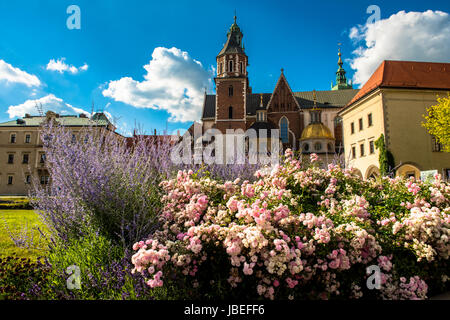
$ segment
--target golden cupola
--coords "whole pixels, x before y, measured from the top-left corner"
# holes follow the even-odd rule
[[[335,139],[330,129],[325,125],[321,121],[321,110],[317,106],[316,96],[316,92],[314,89],[313,94],[314,106],[310,111],[311,121],[309,125],[303,130],[300,139],[300,144],[302,153],[309,153],[313,152],[318,153],[324,153],[329,154],[334,153],[334,141]]]
[[[333,135],[328,127],[321,123],[311,123],[302,132],[300,140],[313,139],[334,139]]]

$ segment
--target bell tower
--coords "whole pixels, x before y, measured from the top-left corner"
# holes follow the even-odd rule
[[[225,133],[226,129],[246,129],[246,97],[250,90],[247,70],[248,60],[243,43],[243,34],[236,22],[236,16],[234,16],[234,22],[231,26],[227,34],[227,41],[222,49],[216,57],[217,65],[217,75],[215,79],[216,89],[216,112],[215,127]]]

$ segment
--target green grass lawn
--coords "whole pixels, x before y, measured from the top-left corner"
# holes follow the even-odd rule
[[[38,214],[32,210],[0,210],[0,255],[1,257],[13,255],[14,254],[20,257],[26,257],[34,259],[35,258],[46,254],[46,242],[44,239],[36,229],[38,227],[45,231],[45,228]],[[24,234],[33,235],[33,245],[29,248],[17,247],[11,238],[8,232],[8,229],[16,237]]]

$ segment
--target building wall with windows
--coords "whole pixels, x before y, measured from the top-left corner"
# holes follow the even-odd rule
[[[378,139],[384,132],[384,123],[381,92],[377,91],[364,99],[358,102],[342,114],[343,122],[343,128],[345,159],[347,166],[355,168],[362,177],[367,178],[374,173],[374,168],[376,168],[375,173],[379,173],[379,165],[378,161],[379,153],[374,145],[374,141]],[[361,148],[363,148],[364,153],[361,155]],[[360,129],[360,122],[362,122],[362,129]],[[369,126],[369,117],[372,123]]]
[[[393,155],[396,168],[396,175],[400,176],[420,178],[420,171],[437,170],[444,178],[449,179],[448,173],[450,169],[450,153],[441,152],[439,146],[433,142],[433,138],[421,124],[424,120],[423,116],[427,108],[437,103],[437,96],[447,96],[447,90],[425,90],[398,88],[379,88],[340,113],[343,119],[344,144],[346,163],[365,178],[379,175],[379,153],[375,146],[370,145],[384,133],[387,148]],[[361,145],[364,145],[364,154],[361,154]],[[359,125],[360,120],[363,126],[361,131]],[[352,123],[355,128],[352,133]]]
[[[439,145],[435,143],[433,138],[421,124],[424,120],[423,115],[426,114],[426,109],[431,106],[437,104],[437,96],[443,97],[446,96],[448,91],[438,90],[384,89],[383,92],[383,104],[385,112],[385,126],[387,147],[393,154],[396,166],[398,166],[397,174],[401,174],[407,176],[414,174],[416,178],[420,177],[420,171],[432,170],[436,170],[448,179],[447,170],[450,170],[450,153],[446,153],[442,151]]]
[[[99,128],[114,131],[114,127],[102,113],[96,113],[92,118],[82,115],[61,116],[53,112],[49,111],[45,116],[34,116],[26,115],[25,117],[3,123],[0,123],[0,195],[27,195],[32,179],[35,178],[42,184],[46,184],[50,183],[50,176],[46,166],[43,145],[40,135],[40,129],[43,122],[50,119],[54,119],[59,123],[69,128],[77,138],[81,128],[91,125]]]

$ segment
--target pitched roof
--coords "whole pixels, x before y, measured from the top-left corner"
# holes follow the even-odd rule
[[[230,29],[227,34],[227,40],[224,46],[220,52],[219,52],[218,56],[229,53],[236,53],[245,54],[241,41],[242,41],[243,35],[239,27],[236,22],[236,15],[234,18],[234,22],[230,28]]]
[[[87,126],[91,125],[98,126],[108,126],[109,122],[105,115],[99,114],[95,114],[92,119],[86,117],[82,117],[74,115],[59,115],[54,118],[59,124],[66,126]],[[0,123],[0,127],[18,127],[35,126],[39,126],[46,120],[46,116],[26,116],[26,117],[15,120],[8,121],[3,123]]]
[[[322,108],[342,108],[356,95],[359,90],[355,89],[347,89],[345,90],[334,90],[320,91],[316,91],[316,97],[317,107]],[[294,95],[299,103],[302,109],[308,109],[313,108],[314,104],[313,91],[306,91],[304,92],[294,92]]]
[[[216,96],[214,95],[206,95],[205,93],[205,98],[204,100],[202,117],[203,119],[206,118],[214,118],[215,116],[215,104]]]
[[[450,63],[419,62],[415,61],[400,61],[384,60],[360,90],[346,106],[349,106],[379,87],[392,88],[432,89],[441,89],[443,90],[450,89]]]
[[[331,90],[325,91],[316,91],[317,106],[321,108],[342,108],[353,98],[358,91],[357,89],[350,89],[346,90],[339,90],[335,91]],[[299,104],[301,109],[308,109],[313,108],[314,103],[313,100],[313,91],[308,91],[304,92],[293,92],[294,96]],[[261,94],[259,93],[247,94],[246,102],[247,116],[251,116],[256,115],[256,110],[259,109],[261,98]],[[205,95],[203,114],[202,118],[214,118],[216,109],[215,102],[215,95]],[[262,93],[263,97],[263,104],[266,108],[273,93]]]

